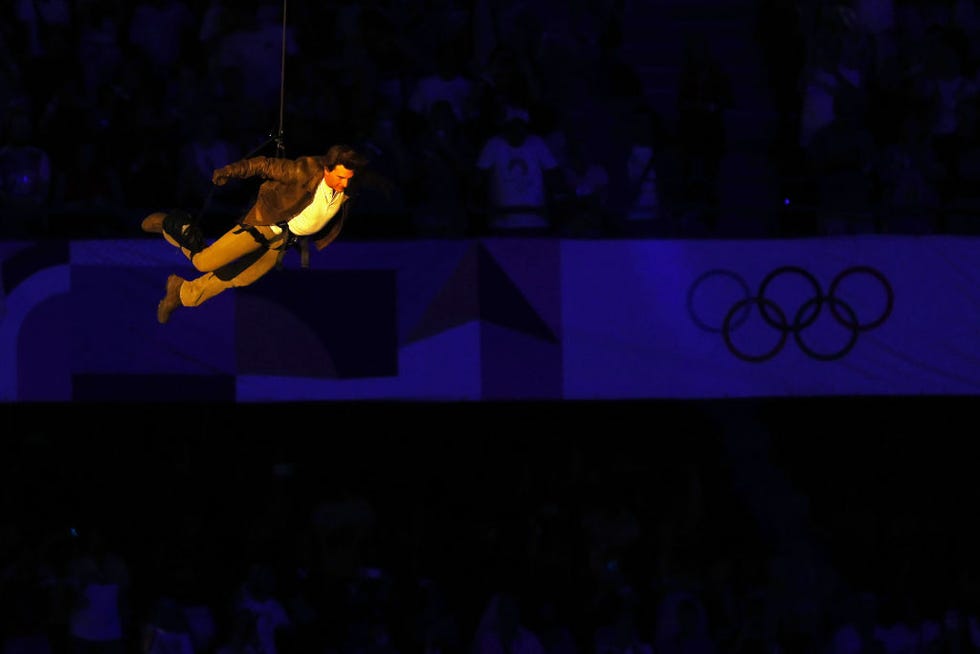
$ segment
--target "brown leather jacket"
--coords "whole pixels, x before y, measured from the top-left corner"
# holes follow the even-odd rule
[[[264,179],[259,188],[256,200],[242,220],[245,225],[272,225],[286,222],[311,203],[317,186],[323,178],[326,159],[322,157],[308,156],[292,159],[274,158],[258,156],[233,162],[215,172],[225,176],[239,178],[260,177]],[[346,216],[350,197],[345,194],[340,211],[321,231],[309,237],[320,251],[339,236]]]

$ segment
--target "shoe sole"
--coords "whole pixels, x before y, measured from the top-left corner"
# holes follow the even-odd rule
[[[163,232],[163,221],[166,214],[160,212],[154,213],[144,219],[141,224],[142,231],[149,233],[159,234]]]

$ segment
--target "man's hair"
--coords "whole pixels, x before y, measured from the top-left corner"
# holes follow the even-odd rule
[[[350,145],[342,144],[338,144],[330,147],[325,156],[325,167],[330,171],[338,165],[341,165],[353,171],[366,167],[369,162],[368,158],[363,154]]]

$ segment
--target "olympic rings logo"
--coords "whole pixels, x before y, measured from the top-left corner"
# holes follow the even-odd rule
[[[749,362],[762,362],[773,358],[784,346],[790,334],[802,351],[813,359],[827,361],[841,359],[853,349],[860,333],[877,328],[891,315],[894,302],[893,288],[881,272],[869,266],[852,266],[840,272],[832,281],[825,295],[814,274],[798,266],[781,266],[766,275],[754,296],[746,281],[737,273],[722,269],[709,270],[697,278],[688,291],[687,303],[689,313],[696,324],[706,331],[721,334],[729,351],[740,359]],[[760,316],[764,324],[776,331],[775,342],[758,343],[759,339],[736,338],[736,330],[750,319],[754,313]],[[829,314],[843,336],[838,335],[830,344],[803,337],[823,313]],[[713,317],[707,316],[719,303],[709,298],[705,307],[708,286],[713,282],[717,296],[719,283],[734,282],[739,298],[727,306],[729,294]],[[780,297],[782,304],[775,299],[777,285],[788,286],[792,294],[791,301],[799,297],[800,279],[807,291],[804,299],[793,306],[786,306],[786,298]],[[879,296],[876,307],[867,292],[854,294],[853,285],[862,281],[875,284],[874,292]]]

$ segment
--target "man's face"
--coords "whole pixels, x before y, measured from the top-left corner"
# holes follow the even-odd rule
[[[346,188],[350,179],[354,176],[354,172],[342,165],[337,164],[332,170],[325,169],[324,174],[324,178],[326,185],[336,192],[343,192]]]

